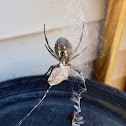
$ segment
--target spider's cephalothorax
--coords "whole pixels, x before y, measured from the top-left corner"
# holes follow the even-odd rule
[[[69,57],[70,57],[73,51],[71,43],[65,38],[61,37],[56,41],[55,46],[55,52],[56,54],[59,58],[60,63],[61,63],[65,66],[69,61]]]

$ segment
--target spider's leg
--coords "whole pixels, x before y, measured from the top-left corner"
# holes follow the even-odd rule
[[[68,65],[75,71],[80,74],[81,73],[83,72],[78,68],[78,67],[73,65],[69,63]],[[84,79],[87,81],[94,87],[92,83],[87,79]]]
[[[79,74],[82,72],[79,68],[76,68],[78,67],[69,63],[68,66],[69,66],[75,71]]]
[[[82,33],[80,39],[80,40],[77,46],[73,52],[74,54],[76,52],[79,47],[82,40],[84,27],[84,23],[83,21],[83,26]]]
[[[71,68],[75,71],[81,76],[82,71],[76,66],[73,65],[69,63],[68,65],[71,67],[69,68]],[[84,82],[84,86],[88,94],[88,92],[87,87],[85,83],[86,82]],[[82,80],[85,81],[85,77],[84,80]]]
[[[87,49],[87,47],[78,54],[69,59],[69,61],[73,60],[75,58],[81,54],[81,53]]]
[[[40,80],[45,77],[48,73],[50,71],[54,68],[53,67],[52,65],[48,70],[40,79]]]
[[[45,39],[49,49],[53,54],[54,52],[51,48],[49,44],[48,40],[46,36],[45,27],[45,23],[44,26],[44,33]]]
[[[49,75],[51,74],[53,69],[59,66],[59,64],[55,64],[57,65],[52,65],[48,70],[40,79],[40,80],[45,77],[48,73],[50,71],[51,71]]]
[[[59,64],[55,64],[57,65],[53,65],[51,71],[50,69],[50,73],[49,76],[50,76],[54,68],[60,67],[59,66]]]
[[[57,64],[52,66],[51,66],[46,73],[42,76],[40,78],[36,83],[35,81],[35,84],[39,83],[41,80],[42,79],[47,75],[50,70],[50,72],[49,76],[51,74],[53,69],[59,66],[59,64]]]
[[[55,58],[57,59],[57,58],[49,49],[46,45],[45,46],[50,54]]]
[[[34,83],[37,84],[42,81],[40,80],[43,79],[53,67],[54,66],[51,66],[46,73],[42,76],[41,76],[37,82]]]
[[[94,86],[87,78],[86,81],[88,81],[94,88]]]
[[[47,37],[46,37],[46,32],[45,32],[45,24],[44,24],[44,36],[45,36],[45,40],[46,40],[47,46],[45,45],[50,54],[58,60],[61,59],[56,55],[56,53],[53,51],[53,49],[52,50],[49,44]],[[48,47],[47,47],[48,46]]]
[[[77,46],[74,50],[72,54],[71,54],[69,58],[71,58],[78,49],[80,46],[80,44],[82,40],[84,27],[84,21],[83,23],[83,27],[81,35],[79,42]]]

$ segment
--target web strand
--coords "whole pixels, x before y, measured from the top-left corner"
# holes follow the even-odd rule
[[[52,86],[49,87],[49,88],[41,99],[38,104],[36,104],[34,108],[21,120],[14,126],[20,126],[25,120],[26,119],[30,116],[30,115],[38,106],[45,98],[47,94],[51,88]]]

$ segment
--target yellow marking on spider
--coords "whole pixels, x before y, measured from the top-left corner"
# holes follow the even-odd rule
[[[64,52],[66,57],[67,57],[67,54],[66,49]]]
[[[64,46],[64,49],[66,49],[66,46]]]
[[[65,61],[63,61],[63,65],[65,66]]]
[[[59,45],[58,48],[59,49],[60,49]]]
[[[61,57],[61,51],[59,49],[58,54],[59,52],[59,57]]]

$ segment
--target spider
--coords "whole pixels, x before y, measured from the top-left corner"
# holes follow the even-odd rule
[[[59,64],[53,65],[49,68],[47,72],[40,78],[40,80],[47,75],[50,70],[50,76],[49,74],[48,82],[50,86],[49,88],[41,99],[38,104],[34,106],[30,112],[21,120],[14,126],[20,126],[24,121],[37,107],[44,99],[49,91],[53,85],[55,85],[60,84],[60,83],[68,78],[68,74],[70,70],[70,68],[71,68],[80,74],[81,72],[81,70],[80,70],[75,66],[71,64],[70,65],[70,61],[74,59],[80,55],[87,47],[84,49],[79,53],[75,55],[74,55],[80,46],[81,41],[82,41],[84,25],[84,21],[83,23],[83,27],[80,39],[78,44],[76,48],[73,50],[71,43],[65,38],[61,37],[56,41],[55,46],[55,51],[52,50],[50,46],[48,40],[46,36],[45,27],[45,23],[44,26],[44,34],[47,45],[45,45],[45,46],[50,54],[60,62]]]
[[[71,68],[80,74],[81,72],[81,70],[80,70],[75,66],[70,63],[70,61],[74,59],[80,55],[87,47],[81,51],[81,52],[76,55],[74,55],[80,46],[81,41],[82,41],[84,25],[84,21],[83,23],[83,27],[80,39],[78,44],[76,48],[73,50],[71,43],[65,38],[61,37],[56,41],[54,49],[56,50],[54,51],[50,46],[48,40],[46,36],[45,27],[45,23],[44,26],[44,34],[47,45],[45,45],[46,48],[50,54],[60,62],[59,64],[53,65],[49,68],[47,72],[43,75],[41,79],[44,77],[50,72],[48,80],[49,85],[53,86],[54,85],[60,84],[62,81],[67,79],[68,78],[68,74],[70,70],[70,68]]]

